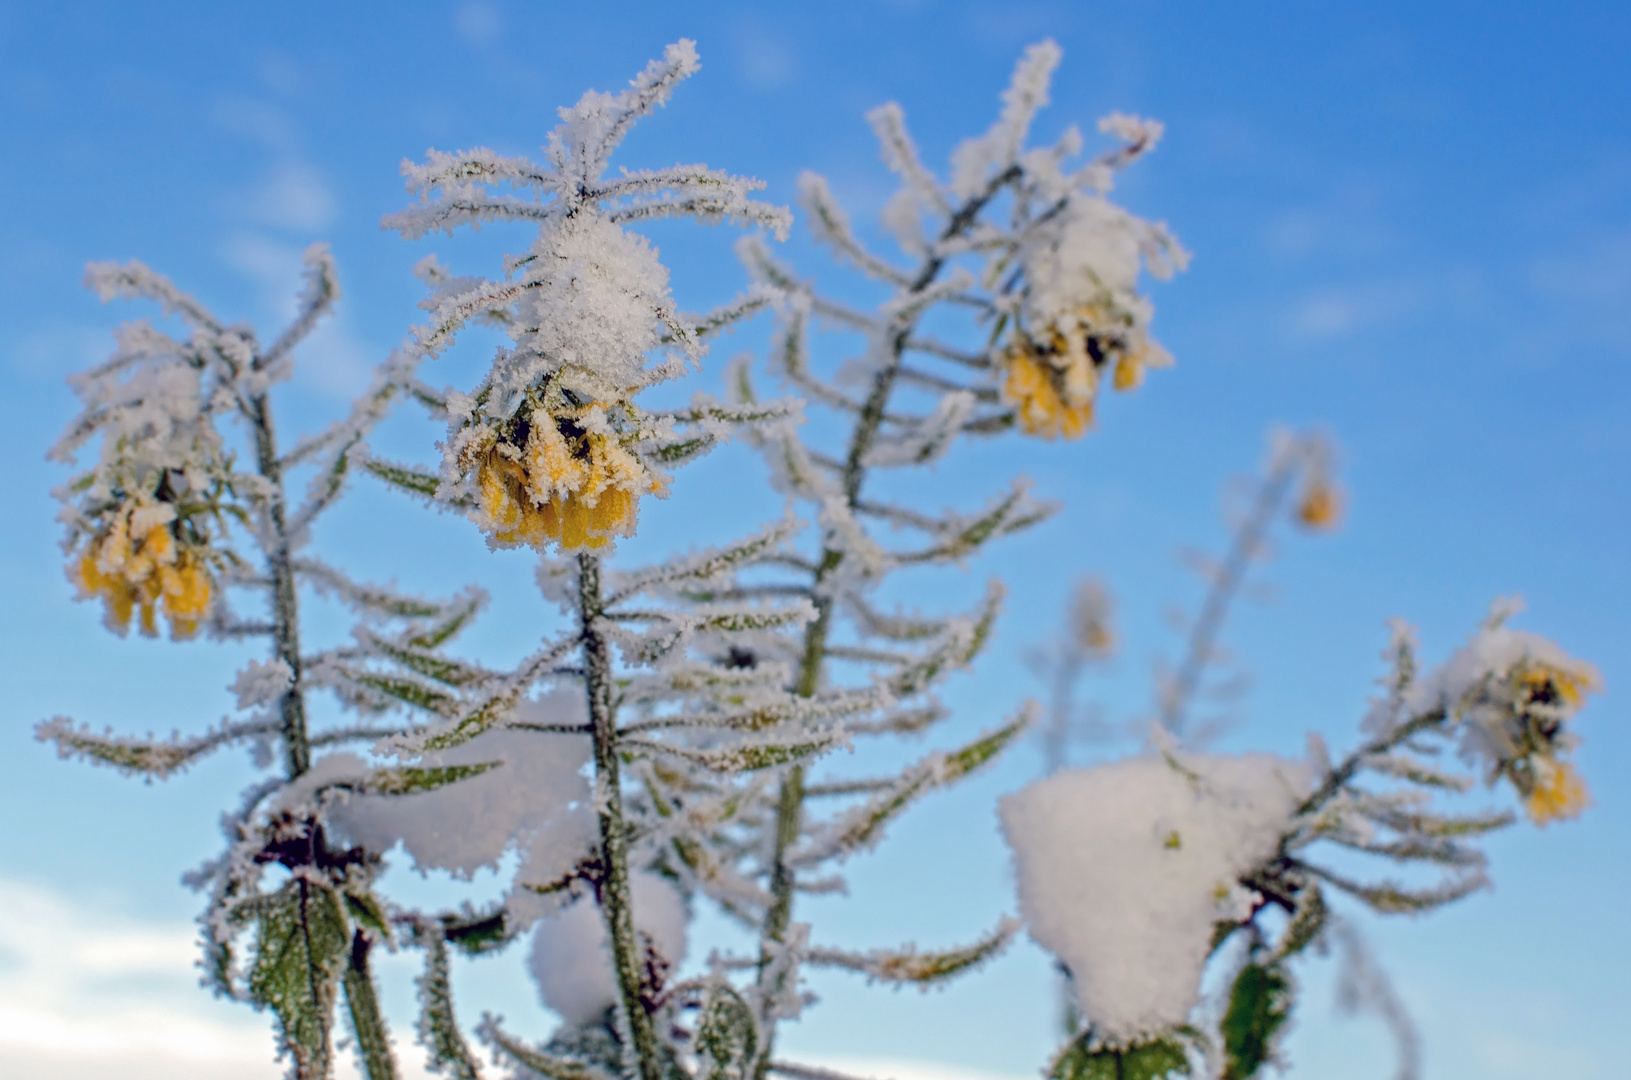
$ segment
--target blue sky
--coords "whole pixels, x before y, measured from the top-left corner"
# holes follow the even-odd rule
[[[1495,891],[1428,919],[1367,926],[1422,1025],[1430,1077],[1616,1076],[1626,1046],[1631,766],[1622,692],[1631,682],[1628,480],[1631,470],[1631,77],[1631,16],[1622,5],[843,2],[814,5],[476,3],[364,5],[0,5],[0,124],[11,165],[0,174],[0,446],[11,466],[0,528],[7,704],[0,740],[0,885],[10,918],[73,919],[128,964],[40,956],[31,931],[0,939],[0,1049],[44,1077],[97,1067],[94,1055],[59,1048],[90,1031],[224,1031],[221,1054],[259,1054],[261,1022],[192,991],[181,939],[198,903],[176,878],[215,849],[214,819],[250,773],[232,758],[152,788],[56,760],[29,736],[34,721],[59,712],[128,730],[192,728],[220,715],[239,655],[231,649],[112,640],[63,580],[48,490],[63,474],[41,458],[73,409],[62,377],[105,354],[113,324],[149,312],[100,305],[78,285],[86,260],[143,258],[226,315],[272,330],[286,315],[304,245],[332,242],[346,292],[341,314],[310,346],[285,412],[297,430],[329,419],[419,314],[409,265],[430,250],[485,273],[520,233],[409,244],[376,224],[405,201],[396,164],[431,147],[529,152],[586,87],[615,88],[680,35],[697,40],[704,70],[628,141],[620,161],[633,167],[694,160],[764,178],[769,199],[790,203],[799,171],[819,170],[866,229],[890,189],[861,114],[882,100],[900,100],[930,162],[985,125],[1018,51],[1047,35],[1066,51],[1040,135],[1120,109],[1165,120],[1166,144],[1125,176],[1117,195],[1139,213],[1168,222],[1196,256],[1191,271],[1154,289],[1157,333],[1179,364],[1105,411],[1098,432],[1068,447],[1017,440],[943,465],[926,490],[966,504],[1020,471],[1068,509],[921,601],[972,595],[990,572],[1008,579],[1012,598],[994,650],[956,689],[959,731],[981,727],[1033,689],[1019,657],[1060,618],[1061,581],[1095,572],[1117,593],[1125,647],[1115,667],[1090,687],[1120,720],[1148,709],[1150,662],[1177,646],[1163,613],[1198,599],[1177,552],[1221,545],[1220,490],[1257,462],[1272,424],[1320,425],[1338,440],[1352,513],[1332,538],[1286,537],[1267,573],[1275,598],[1240,610],[1228,638],[1255,677],[1227,746],[1297,752],[1307,730],[1348,745],[1393,614],[1419,624],[1430,656],[1452,649],[1498,594],[1528,598],[1522,622],[1602,667],[1608,690],[1582,717],[1579,762],[1598,804],[1584,820],[1493,842]],[[998,769],[922,808],[876,856],[855,865],[852,899],[820,914],[845,945],[970,938],[1013,904],[992,802],[1036,772],[1035,750],[1023,747]],[[1015,1077],[1033,1072],[1051,1046],[1047,961],[1027,945],[953,990],[921,997],[831,981],[788,1044],[835,1058],[934,1062]],[[519,653],[545,617],[520,558],[487,556],[472,529],[364,489],[318,539],[334,560],[431,590],[480,579],[498,598],[471,646],[496,659]],[[737,532],[777,510],[747,456],[725,452],[685,475],[633,548],[649,552]],[[1382,1076],[1389,1050],[1373,1024],[1329,1019],[1329,963],[1307,970],[1308,1008],[1291,1043],[1294,1076]],[[726,233],[656,232],[682,304],[701,308],[742,288]],[[543,1028],[546,1021],[520,976],[487,961],[460,974],[472,1001]],[[837,283],[799,226],[785,254]],[[428,456],[433,431],[401,423],[393,449]],[[430,378],[466,378],[468,353]],[[405,1031],[408,991],[387,998]],[[746,330],[720,356],[763,340]]]

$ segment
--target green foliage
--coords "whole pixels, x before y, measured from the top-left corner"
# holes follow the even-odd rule
[[[460,1080],[480,1080],[479,1068],[458,1026],[453,1007],[448,949],[440,933],[433,930],[421,936],[427,953],[425,973],[418,980],[421,1009],[418,1030],[420,1040],[430,1054],[436,1070]]]
[[[404,795],[430,791],[486,772],[499,766],[500,762],[434,767],[397,767],[378,769],[365,780],[364,789],[367,793],[383,795]]]
[[[396,1069],[387,1028],[379,1009],[378,998],[366,963],[367,945],[353,938],[352,963],[346,966],[343,982],[358,1056],[362,1062],[369,1080],[396,1080]]]
[[[353,682],[386,696],[431,713],[444,716],[451,715],[457,711],[459,702],[455,696],[413,679],[364,671],[350,673]]]
[[[1262,1068],[1272,1060],[1275,1038],[1289,1018],[1293,1003],[1292,981],[1280,963],[1261,964],[1253,962],[1242,968],[1232,987],[1228,1008],[1222,1022],[1225,1063],[1221,1080],[1247,1080],[1258,1075]]]
[[[1056,1059],[1051,1076],[1052,1080],[1165,1080],[1170,1077],[1190,1075],[1191,1071],[1190,1061],[1183,1045],[1174,1038],[1159,1038],[1125,1047],[1090,1049],[1086,1038],[1076,1040]]]
[[[706,1080],[742,1080],[751,1075],[755,1064],[759,1040],[758,1029],[752,1011],[736,991],[724,984],[716,984],[710,990],[701,1013],[696,1038],[696,1046],[701,1057],[702,1068],[698,1075]]]
[[[377,478],[398,489],[428,500],[433,500],[441,480],[435,473],[405,465],[383,461],[372,457],[362,456],[358,462],[361,467]]]
[[[254,906],[259,918],[255,958],[249,977],[249,990],[255,1001],[274,1010],[282,1030],[282,1045],[294,1060],[297,1077],[326,1077],[330,1068],[332,1053],[330,1034],[338,980],[347,958],[350,934],[343,904],[335,891],[304,877],[296,877],[280,890]]]
[[[527,1046],[492,1023],[488,1023],[482,1031],[490,1043],[525,1069],[550,1080],[613,1080],[612,1074],[592,1064],[552,1055]]]
[[[806,962],[814,966],[839,967],[865,974],[870,979],[898,984],[913,984],[926,989],[969,971],[1004,951],[1022,925],[1017,920],[1004,919],[995,930],[971,945],[947,950],[921,952],[912,946],[899,950],[881,950],[865,953],[851,953],[838,950],[814,949],[806,956]]]

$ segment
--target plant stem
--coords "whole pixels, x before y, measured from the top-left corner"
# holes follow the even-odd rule
[[[771,964],[773,947],[782,944],[791,921],[797,874],[786,860],[802,829],[805,771],[801,763],[790,766],[779,793],[770,885],[772,899],[761,936],[760,974],[762,980]],[[865,461],[884,418],[917,317],[913,314],[899,320],[890,331],[888,360],[874,373],[872,385],[852,430],[843,472],[844,494],[851,513],[856,509],[867,473]],[[805,648],[795,689],[800,696],[814,696],[820,686],[833,612],[833,598],[822,591],[822,583],[843,562],[843,551],[825,548],[811,587],[818,615],[806,631]],[[973,224],[981,210],[1006,186],[1021,177],[1020,167],[1015,164],[996,177],[952,215],[938,240],[941,244],[962,234]],[[766,1080],[774,1046],[774,1021],[769,1018],[770,1004],[785,988],[760,984],[762,1050],[755,1067],[755,1080]],[[945,257],[933,252],[924,261],[905,294],[914,297],[928,288],[945,267]]]
[[[277,455],[274,425],[267,394],[263,392],[250,399],[247,412],[255,433],[258,471],[271,488],[267,512],[271,535],[265,551],[268,574],[272,583],[272,618],[275,656],[290,668],[291,682],[279,702],[286,756],[286,769],[291,780],[310,769],[311,755],[301,675],[297,588],[287,532],[285,496],[281,465]]]
[[[1233,600],[1264,541],[1265,534],[1278,513],[1302,459],[1301,446],[1294,446],[1282,455],[1263,482],[1245,522],[1234,536],[1232,545],[1209,591],[1187,645],[1186,653],[1177,673],[1162,695],[1160,722],[1167,731],[1175,735],[1182,733],[1188,707],[1212,658],[1217,638]]]
[[[656,1030],[642,993],[641,958],[632,909],[627,850],[626,827],[623,814],[618,739],[612,702],[611,648],[599,626],[603,611],[599,559],[589,554],[579,554],[579,614],[588,707],[592,732],[596,803],[600,829],[602,874],[601,900],[623,1012],[641,1080],[663,1080]]]
[[[387,1029],[382,1016],[368,961],[371,946],[367,936],[359,930],[354,932],[351,953],[343,983],[357,1045],[357,1053],[370,1080],[396,1080],[396,1069]]]
[[[264,391],[249,398],[246,414],[254,430],[258,472],[270,488],[266,523],[270,530],[263,547],[271,589],[274,656],[288,666],[291,683],[279,701],[288,776],[293,781],[311,767],[311,748],[302,681],[297,584],[288,531],[284,477],[277,451],[275,426],[268,394]],[[357,931],[343,983],[361,1058],[370,1080],[396,1080],[394,1056],[367,963],[369,942]],[[260,369],[263,359],[257,356],[252,367]],[[332,1062],[325,1064],[324,1073],[329,1073]]]

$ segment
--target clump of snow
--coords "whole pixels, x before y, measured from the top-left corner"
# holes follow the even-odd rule
[[[1215,921],[1244,917],[1252,899],[1236,880],[1273,854],[1293,812],[1313,782],[1307,765],[1268,755],[1254,754],[1235,757],[1143,757],[1056,774],[1004,798],[999,805],[1003,831],[1015,856],[1021,910],[1032,937],[1069,967],[1080,1007],[1101,1042],[1120,1044],[1182,1024],[1196,1003]]]
[[[570,1024],[580,1025],[596,1021],[617,1001],[618,993],[609,942],[601,909],[592,898],[584,898],[538,924],[528,965],[537,982],[543,1003]],[[631,875],[631,893],[637,936],[673,968],[682,963],[686,952],[688,912],[682,895],[666,878],[646,871]]]
[[[289,689],[293,681],[293,673],[287,663],[280,659],[275,659],[269,662],[250,661],[239,673],[229,688],[236,696],[238,708],[242,710],[275,702]]]
[[[408,795],[359,795],[332,810],[330,817],[353,842],[384,852],[400,841],[420,871],[439,869],[467,879],[479,868],[495,866],[512,844],[522,852],[522,881],[547,882],[563,876],[586,850],[593,823],[589,786],[581,771],[589,759],[590,745],[586,735],[493,729],[455,748],[425,756],[414,764],[429,767],[500,762],[500,767],[434,790]],[[580,697],[558,692],[519,706],[511,721],[547,724],[583,723],[584,707]]]
[[[1029,320],[1038,327],[1061,325],[1087,307],[1102,308],[1105,319],[1115,313],[1140,328],[1150,325],[1154,306],[1137,291],[1140,272],[1146,268],[1156,278],[1165,279],[1187,264],[1188,256],[1164,227],[1138,218],[1098,195],[1079,194],[1071,198],[1065,210],[1026,243],[1020,252],[1029,288],[1025,303]]]
[[[563,368],[594,373],[581,388],[597,399],[605,394],[605,386],[628,387],[638,382],[648,353],[658,346],[661,317],[672,310],[667,271],[648,241],[603,217],[586,214],[555,220],[541,229],[531,251],[537,257],[524,280],[531,288],[520,304],[515,350],[500,354],[492,374],[493,398],[490,414],[505,417],[519,407],[526,389],[544,376]]]

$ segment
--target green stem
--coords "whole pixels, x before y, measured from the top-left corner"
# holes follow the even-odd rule
[[[805,774],[802,763],[789,768],[779,793],[770,885],[772,900],[761,935],[760,976],[763,981],[775,946],[782,944],[791,921],[797,874],[786,859],[802,828]],[[917,317],[902,319],[891,331],[888,361],[873,375],[872,385],[852,431],[842,477],[846,500],[852,513],[856,509],[867,473],[865,459],[881,427]],[[819,690],[833,614],[832,598],[822,594],[821,584],[842,563],[843,552],[827,547],[814,574],[813,590],[818,615],[806,631],[804,652],[795,689],[800,696],[812,696]],[[1019,178],[1022,170],[1016,164],[994,178],[953,215],[940,236],[941,243],[961,235],[973,224],[981,210],[1006,186]],[[761,984],[762,1051],[755,1066],[755,1080],[767,1078],[774,1045],[774,1022],[768,1015],[768,1005],[785,988]],[[927,257],[907,290],[907,295],[919,295],[935,281],[946,264],[941,255]]]
[[[288,666],[292,681],[279,703],[286,755],[286,769],[291,780],[310,769],[311,753],[301,677],[301,665],[297,591],[287,531],[285,495],[281,464],[277,455],[274,424],[267,395],[263,393],[251,398],[246,412],[255,432],[258,471],[270,486],[268,514],[272,535],[270,547],[265,551],[268,575],[271,579],[274,656]]]
[[[359,1057],[370,1080],[396,1080],[396,1068],[387,1028],[383,1019],[369,965],[370,942],[364,932],[354,930],[351,954],[343,983]]]
[[[626,828],[623,814],[618,741],[612,698],[613,689],[610,646],[598,625],[604,611],[598,557],[582,553],[579,557],[579,613],[588,706],[592,731],[596,800],[600,832],[602,873],[601,900],[624,1017],[641,1080],[663,1080],[657,1032],[642,992],[641,955],[634,922],[629,875]]]

